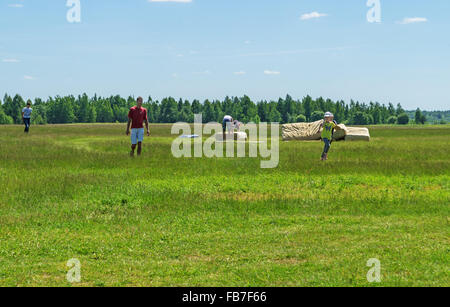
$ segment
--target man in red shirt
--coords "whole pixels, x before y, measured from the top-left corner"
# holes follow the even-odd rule
[[[131,126],[131,140],[132,146],[131,148],[132,150],[130,154],[133,157],[137,144],[138,148],[137,154],[141,156],[142,148],[142,144],[144,137],[144,122],[147,130],[147,136],[150,136],[149,128],[149,124],[147,114],[147,110],[142,107],[143,101],[143,97],[137,97],[137,106],[132,107],[129,112],[128,117],[128,121],[126,134],[130,136],[130,124]]]

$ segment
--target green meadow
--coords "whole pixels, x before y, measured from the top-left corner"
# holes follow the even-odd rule
[[[391,126],[370,127],[372,142],[334,142],[328,163],[320,162],[321,142],[280,142],[280,165],[274,169],[260,169],[260,158],[173,158],[170,146],[175,137],[170,134],[171,125],[151,125],[151,138],[145,138],[143,157],[129,158],[129,138],[125,134],[125,126],[117,124],[32,126],[30,135],[24,135],[22,126],[0,126],[0,286],[385,286],[450,286],[450,230],[449,226],[450,126],[395,127]],[[67,260],[77,258],[81,264],[81,283],[72,284],[66,280]],[[381,261],[381,283],[368,283],[366,276],[370,268],[365,264],[373,257]]]

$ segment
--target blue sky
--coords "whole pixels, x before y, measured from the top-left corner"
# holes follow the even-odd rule
[[[149,95],[158,99],[168,96],[205,99],[214,99],[247,94],[255,100],[283,97],[288,93],[297,99],[307,95],[336,99],[401,103],[405,108],[450,109],[450,0],[381,0],[381,23],[368,23],[366,16],[368,9],[365,0],[196,0],[181,2],[137,0],[81,0],[81,23],[69,23],[66,17],[67,11],[66,0],[0,0],[0,95],[20,93],[26,98],[83,93],[105,95]]]

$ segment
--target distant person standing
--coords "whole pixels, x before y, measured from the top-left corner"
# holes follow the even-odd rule
[[[137,106],[132,107],[129,112],[128,117],[128,121],[126,134],[130,136],[130,124],[131,126],[131,142],[132,144],[131,149],[130,156],[134,156],[135,150],[137,145],[138,149],[137,151],[138,157],[142,152],[142,144],[144,137],[144,122],[146,127],[147,132],[147,136],[150,136],[149,125],[147,113],[146,109],[142,107],[143,101],[143,97],[137,97]]]
[[[30,126],[31,122],[31,116],[33,109],[32,111],[31,105],[31,101],[29,100],[27,101],[27,105],[26,107],[22,109],[22,116],[23,122],[25,126],[25,130],[24,131],[25,133],[29,133]]]
[[[233,124],[234,128],[235,129],[239,132],[240,132],[240,128],[242,123],[237,120],[234,120]]]

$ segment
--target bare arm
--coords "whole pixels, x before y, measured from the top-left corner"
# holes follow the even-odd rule
[[[150,136],[149,126],[149,122],[147,118],[145,121],[145,123],[147,131],[147,136]]]
[[[322,128],[323,128],[324,123],[323,121],[320,125],[317,133],[319,133]]]
[[[132,121],[133,120],[129,118],[128,120],[126,134],[127,135],[131,134],[130,133],[130,126]]]

